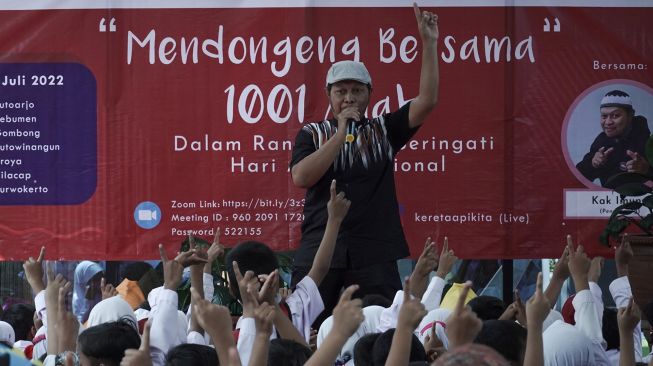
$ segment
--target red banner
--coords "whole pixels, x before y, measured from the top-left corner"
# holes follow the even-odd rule
[[[347,59],[363,61],[372,75],[374,88],[367,113],[372,116],[397,109],[418,93],[421,47],[412,8],[402,7],[326,8],[50,9],[0,10],[0,259],[14,260],[37,254],[39,245],[47,245],[49,255],[62,259],[156,259],[158,243],[179,243],[190,233],[210,239],[218,226],[227,245],[249,238],[264,241],[279,251],[297,247],[305,190],[294,187],[287,168],[295,136],[303,124],[330,116],[324,88],[326,71],[333,62]],[[438,105],[411,142],[396,156],[395,173],[403,226],[413,255],[420,253],[425,237],[447,237],[458,256],[466,258],[515,258],[558,257],[568,233],[596,254],[611,254],[597,239],[619,196],[589,180],[575,168],[601,130],[599,110],[602,97],[612,89],[629,93],[637,115],[653,119],[653,74],[648,68],[653,57],[653,7],[553,7],[543,6],[427,8],[439,14],[440,95]]]

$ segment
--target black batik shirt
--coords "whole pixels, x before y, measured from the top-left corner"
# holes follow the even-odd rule
[[[375,118],[353,123],[348,129],[355,138],[353,142],[346,142],[331,167],[315,185],[307,189],[305,203],[300,246],[295,255],[295,266],[311,266],[325,230],[328,215],[326,205],[330,197],[330,183],[336,178],[338,191],[343,191],[352,203],[350,209],[341,226],[330,268],[358,268],[405,257],[409,253],[400,220],[394,178],[394,156],[407,143],[418,129],[409,127],[409,102],[397,111]],[[305,125],[297,135],[290,163],[291,167],[318,149],[337,132],[337,120],[328,120]]]

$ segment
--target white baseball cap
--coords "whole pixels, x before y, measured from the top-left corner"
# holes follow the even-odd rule
[[[367,85],[372,86],[371,77],[364,64],[360,62],[347,60],[334,63],[328,71],[326,78],[326,87],[337,82],[345,80],[353,80]]]

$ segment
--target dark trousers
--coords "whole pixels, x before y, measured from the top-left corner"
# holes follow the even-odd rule
[[[370,294],[376,294],[381,295],[392,301],[396,292],[402,288],[402,283],[399,275],[396,260],[356,269],[330,269],[320,285],[319,289],[325,308],[324,312],[314,322],[313,327],[317,330],[324,319],[331,315],[334,307],[337,305],[342,290],[353,284],[360,285],[358,290],[353,297],[360,298]],[[294,267],[291,282],[295,284],[308,274],[310,267]]]

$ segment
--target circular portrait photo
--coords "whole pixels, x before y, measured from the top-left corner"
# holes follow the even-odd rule
[[[617,179],[610,180],[618,174],[626,172],[637,173],[653,178],[653,170],[645,155],[646,143],[653,129],[653,88],[635,81],[619,79],[606,81],[592,86],[586,90],[574,101],[566,115],[562,131],[562,145],[567,163],[574,174],[586,187],[594,189],[598,187],[613,189],[615,185],[625,183]]]

